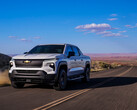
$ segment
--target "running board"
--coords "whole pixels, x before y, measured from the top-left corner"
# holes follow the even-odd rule
[[[81,76],[73,78],[68,78],[69,81],[77,80],[85,77],[82,75]]]

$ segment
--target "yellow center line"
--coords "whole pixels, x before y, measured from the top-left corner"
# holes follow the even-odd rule
[[[124,72],[118,75],[115,76],[118,76],[116,77],[121,76],[125,74],[130,71],[133,67],[130,68]]]
[[[59,105],[59,104],[64,102],[73,98],[86,92],[90,90],[91,89],[87,89],[87,90],[82,91],[74,95],[72,95],[72,96],[62,100],[56,103],[54,103],[54,104],[47,107],[41,110],[46,110],[57,105]]]
[[[51,102],[45,105],[39,107],[35,109],[32,110],[38,110],[50,105],[60,101],[66,98],[71,97],[71,96],[83,91],[85,91],[85,89],[81,90],[72,94],[69,95],[64,97]]]
[[[78,96],[90,90],[92,89],[90,88],[95,88],[100,86],[106,83],[111,81],[116,78],[116,77],[121,76],[129,72],[133,67],[132,67],[127,70],[118,75],[116,75],[116,76],[106,80],[102,82],[98,83],[95,85],[89,87],[89,89],[84,89],[77,92],[71,94],[62,98],[56,100],[44,105],[34,109],[32,110],[46,110],[60,104],[66,101]]]

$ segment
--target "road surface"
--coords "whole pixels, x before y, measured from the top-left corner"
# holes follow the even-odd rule
[[[57,91],[53,89],[50,87],[41,86],[37,85],[26,85],[25,88],[21,89],[15,89],[9,86],[10,87],[1,87],[0,90],[0,110],[48,110],[46,109],[53,110],[137,110],[137,67],[119,67],[121,68],[107,70],[105,71],[98,72],[94,72],[90,74],[91,79],[89,83],[88,84],[84,83],[83,82],[82,84],[80,80],[69,82],[68,89],[64,91]]]

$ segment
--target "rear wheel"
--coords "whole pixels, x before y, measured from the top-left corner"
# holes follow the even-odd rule
[[[12,81],[11,83],[12,87],[17,88],[23,88],[25,84],[26,83],[21,83]]]
[[[89,82],[90,80],[90,69],[88,68],[87,67],[84,74],[84,78],[82,78],[82,82]]]
[[[56,90],[62,90],[66,89],[67,83],[67,74],[65,70],[63,69],[61,69],[59,74],[59,78],[57,84],[56,84],[52,87]]]

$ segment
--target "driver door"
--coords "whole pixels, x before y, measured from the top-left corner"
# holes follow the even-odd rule
[[[74,73],[77,63],[76,65],[76,60],[75,56],[70,56],[69,58],[69,52],[73,52],[72,47],[71,46],[67,46],[66,54],[67,56],[67,61],[68,67],[68,71],[67,75],[70,76],[74,75]]]

